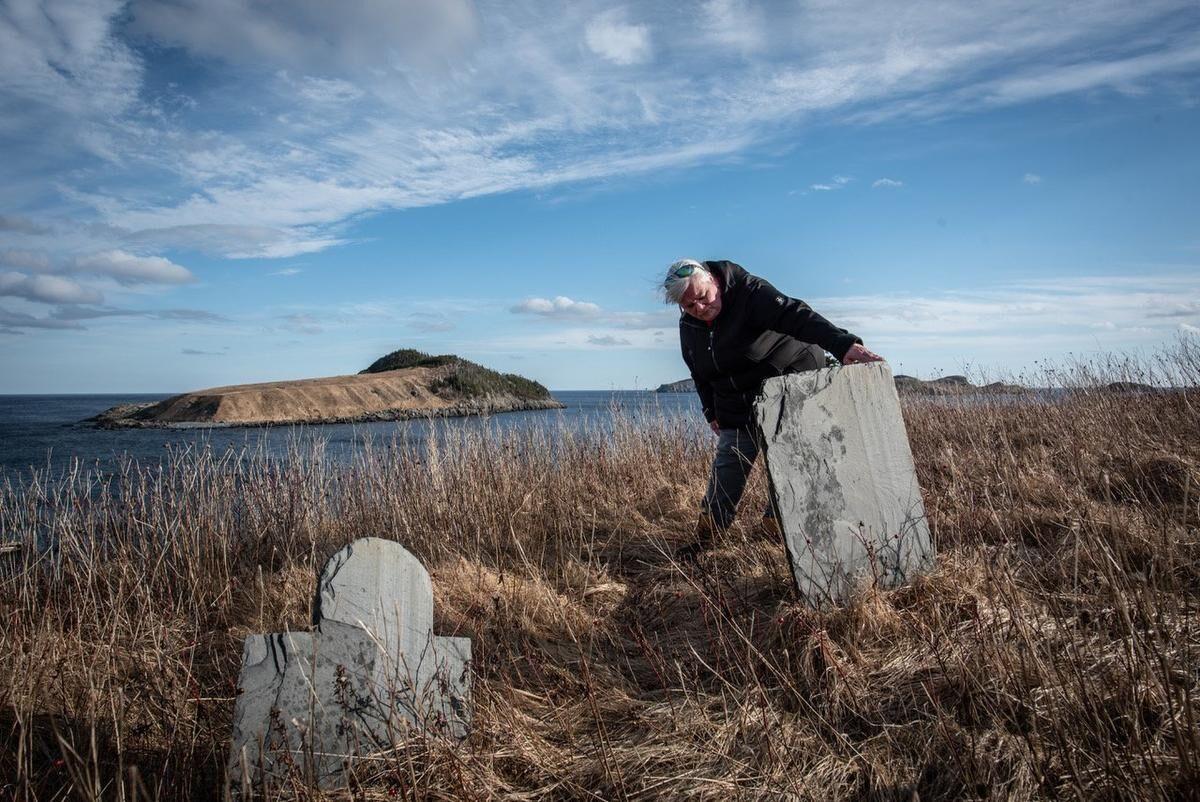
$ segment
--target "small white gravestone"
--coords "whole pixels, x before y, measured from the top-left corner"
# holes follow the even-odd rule
[[[346,770],[393,745],[413,727],[458,738],[466,737],[468,726],[470,640],[432,635],[432,584],[423,565],[397,542],[365,537],[345,547],[328,560],[320,577],[313,611],[314,631],[248,636],[245,641],[228,771],[231,790],[237,795],[253,788],[265,792],[298,781],[328,789],[348,782]]]
[[[756,418],[764,440],[767,465],[783,534],[799,590],[811,606],[821,607],[844,602],[859,583],[874,582],[885,587],[897,586],[933,564],[934,553],[892,372],[886,363],[879,362],[804,372],[767,380],[756,404]]]

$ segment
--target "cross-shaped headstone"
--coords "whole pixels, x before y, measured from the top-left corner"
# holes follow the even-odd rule
[[[228,771],[230,785],[235,794],[250,788],[268,790],[297,780],[329,789],[347,783],[346,772],[396,743],[414,727],[459,738],[466,736],[468,726],[470,640],[432,635],[432,584],[422,563],[396,542],[366,537],[345,547],[328,560],[319,578],[311,631],[248,636],[245,641]]]

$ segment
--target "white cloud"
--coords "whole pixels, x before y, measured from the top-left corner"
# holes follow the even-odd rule
[[[626,15],[623,9],[612,9],[596,16],[586,27],[585,40],[589,48],[595,53],[616,64],[625,66],[643,63],[649,59],[651,54],[650,34],[648,26],[629,24],[626,20]]]
[[[61,304],[100,303],[103,299],[102,293],[94,288],[85,287],[69,279],[51,275],[40,275],[28,276],[18,273],[0,273],[0,296],[17,297],[43,304]]]
[[[304,271],[300,268],[291,267],[293,268],[285,268],[271,272],[267,275],[288,277],[300,274]]]
[[[1022,180],[1023,183],[1033,185],[1040,184],[1043,180],[1041,176],[1034,173],[1028,172],[1023,175]]]
[[[884,177],[876,180],[872,184],[872,188],[898,188],[904,186],[903,181]]]
[[[72,272],[97,274],[112,278],[122,284],[179,284],[190,283],[196,280],[193,274],[185,268],[161,257],[144,257],[117,250],[92,254],[75,259],[70,268]]]
[[[592,302],[576,301],[566,296],[557,296],[552,300],[536,297],[525,300],[511,307],[510,311],[516,314],[527,314],[556,319],[581,319],[594,318],[600,314],[601,308]]]

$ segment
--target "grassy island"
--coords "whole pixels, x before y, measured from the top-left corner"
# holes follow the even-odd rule
[[[154,403],[130,404],[113,407],[89,421],[105,428],[240,426],[369,422],[439,416],[460,416],[562,407],[540,383],[514,374],[503,374],[453,355],[431,356],[409,348],[390,352],[356,375],[226,386],[189,392]]]

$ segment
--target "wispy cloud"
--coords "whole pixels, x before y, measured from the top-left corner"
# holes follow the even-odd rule
[[[1200,301],[1173,301],[1161,306],[1148,310],[1147,317],[1160,318],[1200,317]]]
[[[882,338],[901,344],[925,343],[962,344],[999,338],[1028,338],[1032,341],[1106,338],[1115,346],[1124,347],[1129,337],[1146,335],[1167,336],[1175,329],[1179,317],[1193,314],[1200,322],[1200,309],[1193,313],[1179,307],[1177,298],[1200,296],[1200,277],[1173,275],[1137,277],[1102,277],[1038,280],[988,286],[975,291],[948,291],[943,293],[847,296],[808,299],[817,310],[865,338]],[[1164,309],[1181,314],[1163,314]]]
[[[0,267],[27,272],[49,272],[53,267],[50,257],[46,253],[15,249],[11,249],[0,252]]]
[[[46,315],[37,315],[0,308],[0,328],[9,333],[17,333],[30,330],[86,330],[85,322],[124,318],[210,325],[230,322],[227,317],[209,311],[183,308],[154,309],[150,310],[91,305],[86,303],[70,302],[54,308]]]
[[[468,0],[415,0],[403,3],[210,3],[199,0],[83,0],[70,6],[9,4],[0,13],[0,132],[10,141],[33,143],[0,166],[0,183],[41,170],[47,176],[42,209],[3,219],[0,228],[26,238],[67,230],[70,253],[124,251],[148,258],[179,248],[234,258],[286,258],[348,243],[348,225],[374,211],[434,205],[477,196],[677,168],[730,157],[754,146],[789,138],[813,117],[850,123],[962,113],[1073,92],[1134,92],[1200,70],[1200,32],[1179,15],[1194,11],[1193,0],[1156,0],[1135,4],[1090,0],[1062,7],[1011,0],[982,5],[918,0],[899,13],[877,0],[772,7],[768,26],[763,5],[745,0],[709,0],[697,12],[664,4],[495,4],[478,11]],[[179,84],[152,79],[147,53],[187,55],[198,72]],[[813,183],[814,192],[846,186],[834,180]]]
[[[457,328],[457,324],[451,315],[444,311],[416,311],[408,314],[406,319],[407,325],[411,330],[424,333],[440,333],[452,331]]]
[[[872,184],[872,188],[898,188],[904,186],[903,181],[884,177],[876,180]]]
[[[14,232],[23,234],[38,235],[49,233],[49,228],[26,218],[11,216],[0,215],[0,232]]]
[[[457,54],[476,40],[478,18],[469,0],[409,0],[399,7],[388,3],[348,2],[334,6],[322,3],[286,4],[281,7],[267,3],[235,2],[223,4],[219,14],[207,0],[134,0],[130,5],[132,33],[165,43],[180,46],[194,53],[250,67],[285,65],[307,74],[371,72],[381,67],[393,69],[433,62],[443,56]]]
[[[765,15],[761,8],[744,0],[706,0],[701,9],[705,30],[712,44],[719,48],[729,48],[745,55],[750,55],[764,46],[767,42]]]
[[[281,315],[279,319],[283,321],[282,326],[285,330],[304,335],[316,335],[325,332],[325,327],[319,319],[314,314],[298,312]]]
[[[610,335],[591,335],[587,337],[587,342],[592,345],[604,347],[612,347],[629,346],[633,344],[629,339]]]
[[[78,330],[84,328],[81,324],[71,321],[60,320],[49,317],[40,317],[21,312],[12,311],[0,308],[0,331],[11,334],[18,334],[28,330]]]
[[[1022,182],[1026,184],[1034,185],[1042,183],[1042,177],[1036,173],[1028,172],[1022,176]]]
[[[834,191],[842,189],[852,182],[854,178],[841,175],[836,175],[827,183],[817,183],[810,185],[810,189],[817,191]]]
[[[210,324],[227,322],[228,318],[222,315],[203,310],[180,308],[141,310],[106,306],[104,307],[70,305],[57,307],[50,315],[51,319],[74,322],[107,318],[128,317]]]

